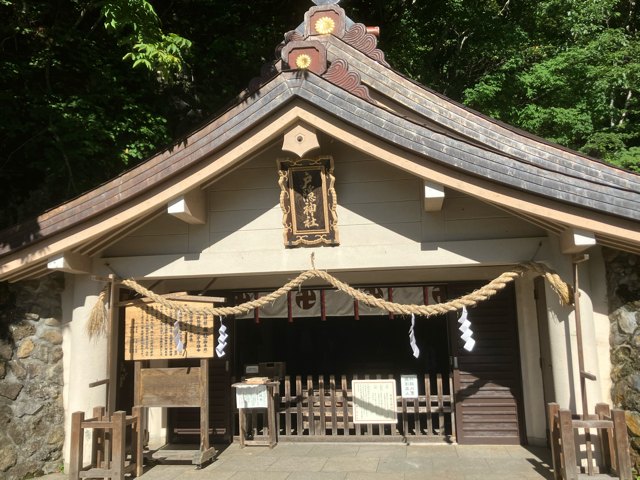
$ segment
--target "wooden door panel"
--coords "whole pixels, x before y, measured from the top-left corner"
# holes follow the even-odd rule
[[[521,374],[520,370],[514,290],[512,284],[504,290],[473,308],[467,310],[476,345],[472,352],[467,352],[463,347],[464,343],[461,339],[456,315],[451,316],[452,353],[457,357],[458,368],[454,373],[454,386],[456,398],[456,417],[458,441],[461,444],[520,444],[524,442],[522,411]],[[449,285],[449,298],[455,298],[477,289],[481,285],[474,283]]]

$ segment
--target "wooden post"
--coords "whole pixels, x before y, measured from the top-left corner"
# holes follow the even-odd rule
[[[564,468],[565,480],[578,480],[577,465],[572,414],[570,410],[566,409],[560,409],[558,414],[559,418],[559,422],[562,456],[564,463]]]
[[[105,437],[104,433],[104,429],[94,429],[92,436],[92,447],[91,464],[93,468],[101,468],[104,460],[104,441]],[[105,416],[105,407],[95,407],[93,410],[93,417],[99,422],[103,420]]]
[[[408,414],[407,401],[406,397],[401,399],[402,409],[402,420],[403,436],[406,443],[408,440]]]
[[[285,432],[285,436],[291,436],[291,405],[290,382],[290,377],[285,375]]]
[[[309,430],[309,435],[311,436],[315,435],[315,424],[314,403],[315,397],[314,393],[312,376],[308,376],[307,379],[308,401],[308,408]]]
[[[323,375],[319,375],[319,389],[320,411],[320,435],[325,437],[326,433],[326,423],[325,400],[325,388],[324,379]]]
[[[350,435],[349,413],[348,402],[348,398],[347,379],[345,375],[342,375],[342,386],[343,408],[343,414],[344,436],[346,437]]]
[[[304,428],[303,425],[303,415],[302,411],[303,397],[302,385],[300,376],[296,376],[296,409],[297,435],[302,437]]]
[[[603,428],[598,430],[602,454],[602,463],[609,473],[613,465],[612,460],[613,445],[612,438],[613,431],[610,429]],[[610,417],[610,408],[608,404],[604,403],[597,403],[595,411],[599,420],[605,420],[605,417]]]
[[[437,385],[438,407],[438,424],[439,436],[444,437],[444,416],[443,395],[442,376],[439,372],[437,375]]]
[[[208,359],[200,359],[200,427],[201,431],[200,452],[204,452],[209,449],[209,391],[208,386],[209,382],[209,363]]]
[[[140,477],[143,473],[144,461],[144,452],[143,448],[144,442],[142,417],[144,413],[144,407],[138,406],[132,408],[132,415],[136,417],[136,422],[132,425],[131,448],[131,461],[136,464],[136,468],[135,473],[136,477]]]
[[[450,401],[451,419],[451,441],[456,443],[456,433],[455,410],[455,402],[453,384],[453,374],[449,378],[449,397]]]
[[[618,477],[622,480],[632,480],[627,428],[624,410],[614,409],[611,416],[613,421],[613,435],[616,460],[616,470]]]
[[[585,369],[581,324],[579,283],[578,266],[580,262],[589,258],[584,256],[573,256],[574,293],[575,315],[578,357],[580,376],[580,383],[582,404],[583,420],[588,420],[589,411],[587,399]],[[587,461],[587,472],[589,476],[594,476],[592,446],[590,430],[586,427],[585,432],[585,437]]]
[[[337,412],[336,389],[336,384],[334,375],[330,375],[330,401],[331,407],[332,436],[337,436],[338,432],[337,431]]]
[[[352,389],[353,413],[354,427],[356,437],[361,435],[361,424],[356,424],[355,421],[355,395],[353,383],[353,380],[358,380],[358,376],[357,375],[353,375],[352,380],[352,386],[351,391]]]
[[[425,374],[425,388],[426,410],[426,420],[427,418],[426,432],[427,436],[433,435],[432,424],[431,401],[430,384],[430,378],[429,374]]]
[[[69,479],[72,480],[79,480],[79,474],[83,466],[83,447],[84,437],[81,425],[84,420],[84,412],[75,412],[72,414],[71,425],[71,436],[70,445],[71,449],[70,456]]]
[[[239,427],[240,449],[244,448],[245,444],[246,426],[245,417],[245,413],[244,409],[240,408],[239,409]]]
[[[562,480],[562,469],[560,437],[559,425],[556,417],[559,411],[559,405],[556,403],[549,403],[547,408],[548,410],[548,416],[550,423],[550,439],[552,458],[552,465],[554,473],[554,480]]]
[[[269,448],[272,450],[276,443],[276,430],[277,432],[276,423],[276,408],[275,404],[276,392],[276,386],[267,386],[268,400],[268,409],[267,413],[269,428]]]
[[[108,341],[107,352],[107,377],[109,380],[107,398],[107,418],[111,418],[115,411],[116,403],[116,398],[118,379],[118,360],[117,356],[118,338],[118,328],[117,307],[115,307],[117,300],[117,293],[118,289],[115,275],[109,275],[110,283],[110,291],[108,315],[108,332],[107,337]]]
[[[112,424],[112,450],[111,473],[111,479],[124,479],[125,472],[126,446],[126,413],[123,411],[118,411],[113,414],[111,422]]]

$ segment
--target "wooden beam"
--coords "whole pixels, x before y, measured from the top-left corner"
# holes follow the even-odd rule
[[[560,245],[561,253],[566,254],[570,254],[579,253],[591,247],[596,245],[596,241],[595,234],[592,232],[574,227],[569,227],[560,234]]]
[[[184,294],[165,294],[161,295],[164,299],[180,302],[189,302],[212,303],[226,303],[226,297],[191,296]],[[137,298],[135,299],[120,301],[115,304],[116,307],[124,307],[147,304],[148,303],[155,303],[151,298]]]
[[[49,270],[60,271],[75,274],[87,274],[91,272],[92,264],[91,258],[88,256],[70,252],[66,252],[51,258],[48,260],[47,267]]]
[[[445,195],[444,190],[444,186],[440,184],[434,183],[428,180],[423,179],[424,196],[424,208],[425,212],[433,212],[440,211],[442,208]]]
[[[171,215],[190,224],[205,224],[207,219],[206,196],[206,191],[196,188],[191,191],[172,200],[168,204],[168,208],[167,212]]]

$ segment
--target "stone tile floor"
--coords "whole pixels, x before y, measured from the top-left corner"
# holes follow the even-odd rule
[[[141,480],[522,480],[553,479],[550,449],[538,447],[502,446],[414,445],[359,445],[319,443],[283,443],[270,450],[266,447],[246,447],[242,449],[236,444],[221,449],[215,460],[199,471],[187,462],[177,462],[173,464],[153,464],[146,466]],[[68,480],[68,475],[54,474],[47,476],[46,480]],[[613,478],[607,475],[597,475],[593,477],[579,475],[580,479]]]
[[[196,470],[192,465],[156,465],[148,469],[140,480],[354,480],[520,480],[553,479],[550,452],[547,448],[511,446],[399,445],[351,445],[339,444],[283,443],[270,450],[266,447],[251,446],[240,449],[236,443],[221,451],[214,461],[201,470]]]

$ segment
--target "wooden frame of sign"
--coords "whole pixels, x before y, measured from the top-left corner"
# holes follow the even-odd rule
[[[339,244],[336,209],[337,205],[337,197],[335,189],[335,178],[333,174],[334,165],[332,156],[321,156],[315,159],[278,159],[279,179],[279,184],[281,188],[280,203],[283,212],[284,240],[285,246],[292,247],[300,245],[311,245],[322,244],[335,245]]]
[[[174,337],[175,313],[156,303],[130,305],[126,307],[125,330],[125,360],[135,360],[134,404],[144,412],[147,407],[183,408],[192,407],[200,407],[200,447],[194,454],[192,463],[199,466],[213,457],[215,450],[209,446],[209,359],[215,356],[214,316],[181,312],[179,325],[181,342],[184,348],[183,354],[177,351]],[[143,361],[154,359],[180,359],[182,358],[200,358],[200,367],[178,368],[143,368]],[[174,300],[192,307],[203,307],[201,301],[182,301],[178,298]]]

